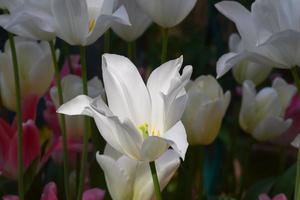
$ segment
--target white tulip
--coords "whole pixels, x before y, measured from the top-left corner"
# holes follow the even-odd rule
[[[293,147],[298,148],[299,148],[300,144],[300,134],[298,134],[295,138],[291,144]]]
[[[264,141],[272,139],[278,136],[287,130],[292,123],[291,119],[284,120],[285,111],[289,104],[293,96],[296,92],[296,87],[292,85],[288,85],[284,80],[280,78],[276,78],[273,82],[273,86],[271,87],[264,88],[256,94],[254,83],[250,81],[245,81],[243,85],[243,91],[242,104],[239,119],[240,125],[244,131],[252,135],[256,139],[260,141]]]
[[[273,1],[257,0],[252,4],[251,12],[237,2],[231,1],[223,1],[216,4],[216,8],[223,14],[235,23],[239,33],[241,36],[244,50],[240,52],[231,52],[224,55],[217,61],[217,74],[219,78],[234,66],[246,60],[257,63],[264,66],[270,66],[278,68],[291,68],[300,65],[300,59],[299,55],[300,49],[300,28],[295,25],[295,21],[299,19],[300,12],[298,12],[299,6],[299,1],[295,0],[288,0],[284,1],[276,0]]]
[[[66,102],[79,95],[82,94],[83,88],[81,77],[74,75],[68,75],[62,79],[63,100]],[[66,121],[66,129],[68,136],[70,136],[74,137],[74,138],[83,136],[84,132],[84,117],[82,116],[67,116],[65,117]],[[102,98],[105,98],[105,94],[103,86],[100,80],[96,77],[95,77],[89,81],[88,82],[88,93],[90,97],[96,97],[100,95],[101,95]],[[57,109],[60,105],[59,102],[59,98],[58,94],[57,87],[53,87],[50,91],[51,98]]]
[[[187,88],[188,100],[187,104],[182,120],[184,125],[187,131],[188,141],[190,145],[195,145],[199,144],[206,145],[212,143],[218,135],[224,115],[230,102],[231,95],[229,91],[224,94],[222,89],[214,77],[210,76],[201,76],[194,81],[190,83],[188,89]]]
[[[80,45],[85,46],[93,43],[109,29],[113,22],[117,22],[123,24],[130,25],[127,13],[124,7],[122,6],[114,12],[114,0],[36,0],[24,0],[24,8],[18,9],[19,15],[9,25],[12,28],[25,21],[28,25],[32,24],[36,25],[41,29],[45,31],[54,32],[59,37],[71,45]],[[31,5],[39,5],[38,7],[48,8],[46,9],[39,9]]]
[[[154,199],[154,193],[153,182],[149,165],[150,163],[133,160],[124,155],[122,155],[108,145],[107,145],[104,152],[104,155],[97,154],[97,160],[99,164],[103,170],[105,175],[105,179],[110,193],[113,200],[149,200]],[[161,190],[163,190],[175,173],[180,164],[180,160],[177,154],[172,150],[167,150],[156,162],[155,160],[158,177],[160,184]]]
[[[270,73],[272,69],[272,67],[261,65],[263,64],[256,63],[249,61],[245,60],[235,65],[232,70],[234,78],[238,83],[242,84],[245,80],[249,80],[253,81],[256,85],[258,85],[264,81],[268,76]],[[229,39],[229,48],[231,52],[238,53],[243,51],[244,50],[243,43],[241,40],[240,36],[237,34],[232,34]]]
[[[51,13],[51,1],[47,1],[43,0],[39,1],[35,0],[0,0],[0,6],[4,7],[4,8],[8,9],[9,13],[8,14],[0,15],[0,26],[10,32],[20,36],[32,39],[49,41],[55,39],[55,33],[51,23],[45,23],[45,20],[31,20],[31,16],[38,16],[41,18],[49,20],[53,17]],[[27,12],[30,11],[31,15]]]
[[[141,9],[137,3],[136,0],[118,0],[118,6],[124,5],[127,11],[131,25],[131,26],[124,25],[119,23],[115,23],[112,25],[112,29],[119,37],[128,42],[130,42],[134,41],[142,35],[151,24],[151,20],[147,14],[143,11]]]
[[[52,81],[54,72],[50,49],[47,43],[43,42],[37,43],[39,42],[24,39],[19,37],[15,37],[15,42],[19,67],[21,94],[22,99],[30,95],[43,96],[48,89]],[[15,111],[16,107],[15,86],[13,68],[11,53],[9,42],[6,42],[4,52],[0,53],[0,85],[1,89],[0,92],[3,104],[7,108],[11,110]]]
[[[164,28],[169,28],[173,27],[177,25],[184,20],[194,7],[197,1],[198,0],[150,0],[152,1],[146,0],[137,0],[137,2],[144,11],[150,16],[152,20],[160,26]]]
[[[103,102],[101,98],[92,99],[83,95],[77,97],[60,107],[57,112],[69,115],[87,115],[93,117],[104,139],[114,148],[118,151],[136,160],[149,161],[154,161],[164,153],[170,146],[184,159],[188,145],[184,126],[180,120],[186,104],[187,96],[184,88],[190,78],[192,71],[192,66],[186,66],[183,70],[182,76],[179,73],[183,60],[182,56],[178,59],[167,62],[156,69],[151,73],[146,86],[143,81],[136,67],[126,57],[110,54],[103,54],[102,69],[105,89],[108,101],[108,106]]]

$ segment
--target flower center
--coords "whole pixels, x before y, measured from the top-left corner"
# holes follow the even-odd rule
[[[138,131],[139,130],[143,137],[143,138],[147,138],[149,135],[149,125],[146,123],[143,124],[138,127]],[[160,137],[161,133],[160,130],[153,128],[152,128],[150,133],[151,133],[150,135],[152,136],[156,136]]]
[[[89,22],[89,33],[93,31],[95,27],[96,23],[96,21],[93,17]]]

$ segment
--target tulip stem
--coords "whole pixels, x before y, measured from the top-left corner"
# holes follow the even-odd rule
[[[155,192],[156,196],[156,200],[162,200],[162,198],[160,188],[157,172],[154,160],[153,162],[151,162],[149,163],[151,171],[153,182]]]
[[[295,194],[294,199],[300,199],[300,146],[298,147],[297,164],[296,178],[295,187]],[[291,72],[296,85],[298,90],[298,94],[300,95],[300,79],[297,72],[297,67],[293,67],[292,69],[291,67]]]
[[[20,200],[24,200],[24,184],[23,169],[24,165],[23,156],[23,137],[22,122],[22,118],[21,97],[20,82],[19,71],[16,48],[14,39],[13,34],[9,33],[8,32],[9,38],[9,42],[11,50],[14,74],[15,87],[16,97],[16,107],[17,127],[18,141],[17,139],[18,149],[17,148],[18,153],[18,169],[17,167],[18,173],[18,186],[19,198]]]
[[[83,189],[84,183],[85,174],[87,158],[88,150],[88,142],[91,131],[91,126],[90,121],[88,117],[85,117],[85,128],[86,132],[83,135],[83,148],[81,161],[80,172],[79,182],[78,189],[78,193],[77,200],[81,200],[82,198]],[[88,95],[88,89],[87,74],[86,55],[86,47],[82,46],[80,48],[80,55],[82,70],[83,93],[84,95]]]
[[[107,30],[104,35],[104,52],[106,53],[110,53],[110,30]]]
[[[136,50],[135,52],[136,47],[136,43],[134,41],[132,42],[128,42],[127,45],[127,56],[130,60],[134,62],[135,58],[136,54],[135,56]]]
[[[163,28],[162,31],[162,50],[161,59],[161,63],[165,63],[167,59],[168,47],[168,38],[169,34],[167,33],[169,33],[168,29]]]
[[[68,176],[69,178],[68,158],[68,152],[67,141],[66,128],[65,118],[64,115],[59,114],[59,118],[61,123],[61,130],[63,142],[63,161],[64,175],[64,179],[65,195],[67,200],[71,199],[70,198],[69,187],[69,181]],[[55,50],[54,42],[53,41],[49,41],[49,45],[51,50],[52,59],[54,67],[55,72],[55,76],[57,87],[59,99],[59,105],[62,105],[64,102],[63,97],[63,93],[62,89],[60,72],[58,64],[56,55]]]

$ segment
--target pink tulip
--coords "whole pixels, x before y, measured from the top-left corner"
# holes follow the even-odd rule
[[[15,195],[5,195],[7,196],[3,196],[2,199],[5,200],[19,200],[19,197]]]
[[[102,190],[97,188],[91,188],[93,189],[86,190],[83,194],[83,200],[103,200],[105,195],[105,191]]]
[[[287,200],[287,197],[283,194],[279,194],[275,196],[272,198],[271,198],[266,194],[263,194],[259,195],[258,199],[261,200]]]
[[[57,193],[57,187],[55,183],[53,182],[48,183],[45,187],[44,186],[43,192],[41,196],[41,200],[58,200]]]

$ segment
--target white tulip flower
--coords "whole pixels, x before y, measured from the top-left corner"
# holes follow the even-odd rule
[[[241,36],[244,50],[240,52],[231,52],[224,55],[217,61],[217,74],[219,78],[233,67],[233,66],[246,60],[260,64],[264,66],[270,66],[278,68],[289,69],[296,66],[300,66],[300,58],[299,54],[300,50],[300,27],[298,22],[300,14],[299,9],[299,1],[295,0],[288,0],[284,1],[276,0],[256,0],[252,5],[251,12],[237,2],[233,1],[223,1],[216,4],[216,8],[223,14],[235,23],[239,33]]]
[[[169,28],[173,27],[177,25],[184,20],[194,7],[197,1],[198,0],[150,0],[152,1],[146,0],[137,0],[137,2],[144,11],[150,16],[152,20],[160,26],[164,28]]]
[[[145,162],[136,161],[131,159],[126,156],[119,153],[107,144],[103,155],[97,154],[97,160],[99,164],[103,170],[105,175],[105,179],[110,193],[113,200],[124,200],[128,199],[139,200],[149,200],[154,199],[155,194],[154,192],[152,176],[150,170],[149,163]],[[175,173],[180,164],[180,160],[177,154],[172,150],[167,150],[157,161],[155,161],[157,170],[158,178],[160,183],[161,191],[166,186],[171,179]]]
[[[31,95],[43,96],[48,89],[50,85],[53,78],[54,72],[50,49],[46,42],[39,42],[24,39],[19,37],[15,37],[15,42],[19,67],[20,80],[21,94],[21,98],[23,99],[28,96]],[[2,101],[4,106],[9,109],[15,111],[16,109],[15,85],[13,67],[9,42],[7,40],[4,50],[4,52],[0,53],[0,85],[1,89],[0,92]]]
[[[119,37],[128,42],[130,42],[134,41],[142,35],[151,24],[152,22],[148,15],[142,10],[141,9],[137,3],[136,0],[118,0],[118,6],[124,5],[127,11],[131,25],[131,26],[124,25],[119,23],[115,23],[112,25],[112,29]]]
[[[188,145],[187,141],[185,128],[180,120],[185,108],[187,97],[186,92],[184,87],[188,82],[192,73],[192,66],[186,66],[183,70],[182,76],[179,73],[183,60],[182,56],[178,59],[167,62],[156,69],[151,73],[146,86],[143,81],[137,69],[132,62],[125,57],[111,54],[104,54],[102,61],[102,69],[105,89],[108,102],[108,106],[103,102],[101,98],[92,99],[83,95],[77,97],[60,107],[56,112],[69,115],[87,115],[93,117],[101,134],[108,143],[119,152],[126,155],[131,158],[144,161],[154,161],[164,153],[170,146],[184,159]]]
[[[297,92],[296,87],[292,85],[288,85],[284,80],[280,78],[276,78],[273,82],[272,87],[264,88],[256,94],[255,87],[254,83],[250,81],[245,81],[243,85],[243,89],[242,104],[240,113],[239,118],[240,125],[244,131],[252,135],[256,139],[260,141],[264,141],[272,139],[277,137],[288,129],[292,122],[291,119],[284,120],[285,111],[289,104],[293,95]]]
[[[15,11],[18,13],[13,16],[17,16],[7,25],[12,29],[18,27],[20,23],[26,27],[32,25],[38,26],[41,30],[55,33],[59,37],[71,45],[79,45],[86,46],[92,44],[108,30],[114,22],[130,25],[127,13],[123,5],[114,12],[114,0],[37,0],[24,0],[24,5]],[[18,30],[13,32],[18,34]]]
[[[232,70],[234,78],[238,83],[242,84],[244,81],[249,80],[253,81],[256,85],[258,85],[264,81],[269,75],[272,69],[272,67],[268,66],[264,66],[264,65],[246,60],[243,61],[235,65]],[[231,52],[238,53],[243,51],[244,50],[243,43],[241,40],[240,36],[237,34],[232,34],[229,39],[229,48]]]
[[[79,95],[82,94],[83,88],[81,77],[74,75],[68,75],[62,79],[63,100],[66,102]],[[83,136],[84,132],[84,117],[82,116],[67,116],[65,117],[66,121],[66,129],[68,136],[70,136],[74,137],[74,138]],[[88,82],[88,95],[91,97],[96,97],[100,95],[101,95],[102,98],[105,98],[105,92],[102,84],[100,80],[96,77],[95,77],[89,81]],[[59,101],[59,99],[57,87],[53,87],[50,91],[51,98],[57,108],[60,106]]]
[[[199,76],[195,81],[191,82],[188,86],[187,92],[188,96],[188,100],[187,104],[182,120],[187,132],[188,139],[189,145],[207,145],[213,142],[217,136],[219,132],[223,118],[230,102],[231,96],[230,92],[228,90],[224,95],[223,90],[214,77],[210,76]]]

